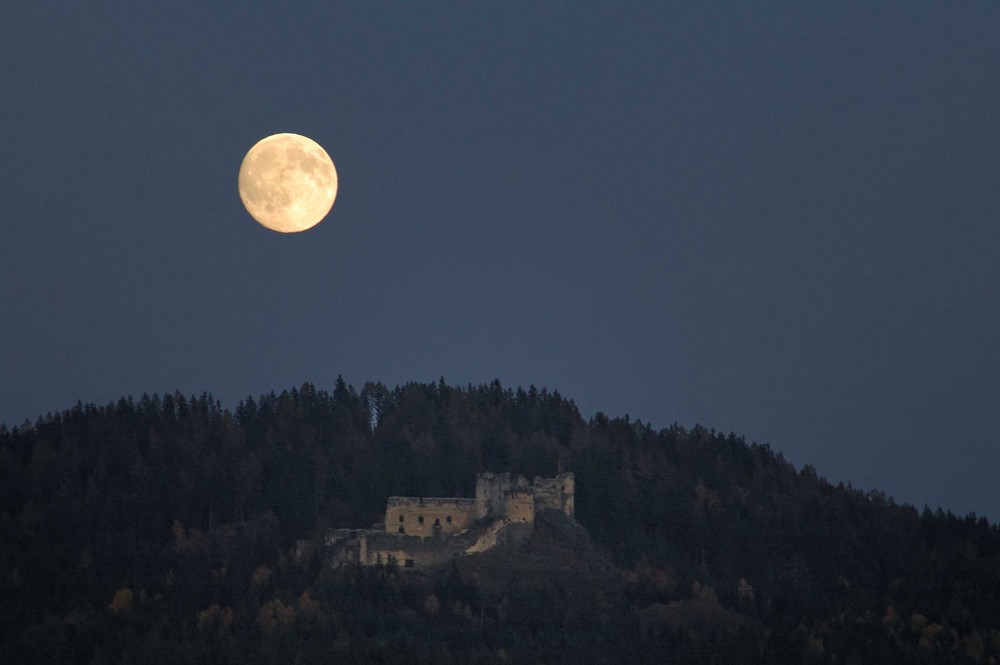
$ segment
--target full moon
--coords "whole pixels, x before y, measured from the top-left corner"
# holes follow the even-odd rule
[[[306,137],[291,133],[280,133],[262,139],[249,150],[240,167],[238,182],[240,197],[249,214],[258,222],[269,229],[283,233],[292,233],[304,231],[316,225],[330,212],[337,193],[338,181],[336,169],[327,152],[316,142]]]

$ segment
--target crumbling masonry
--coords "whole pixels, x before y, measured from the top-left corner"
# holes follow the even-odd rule
[[[447,561],[456,556],[484,551],[504,542],[519,542],[532,533],[536,515],[544,510],[555,510],[570,518],[574,517],[574,476],[572,472],[561,473],[554,478],[536,478],[530,483],[521,475],[487,473],[477,475],[475,498],[442,498],[388,497],[384,521],[368,529],[334,529],[327,533],[326,542],[335,562],[356,562],[369,565],[393,561],[404,567],[425,566]]]

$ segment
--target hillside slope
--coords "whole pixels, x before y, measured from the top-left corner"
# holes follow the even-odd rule
[[[294,656],[301,662],[495,662],[540,660],[544,662],[619,662],[623,652],[638,661],[712,662],[875,662],[987,662],[1000,656],[1000,531],[984,519],[898,505],[878,492],[865,493],[825,482],[809,466],[798,471],[768,447],[698,426],[655,428],[627,418],[581,418],[573,402],[546,390],[505,389],[498,383],[460,388],[440,382],[396,387],[368,384],[359,392],[339,380],[331,393],[309,386],[244,401],[231,413],[207,395],[126,398],[105,406],[83,405],[41,418],[29,426],[0,431],[0,662],[188,662],[271,661]],[[524,550],[487,552],[437,574],[324,566],[321,548],[294,548],[331,526],[365,526],[379,519],[387,496],[471,496],[477,471],[488,470],[547,477],[571,468],[577,477],[576,515],[589,536],[549,519]]]

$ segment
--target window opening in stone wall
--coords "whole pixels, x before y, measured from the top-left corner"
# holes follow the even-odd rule
[[[400,525],[398,529],[398,533],[402,534],[406,532],[405,531],[404,526]]]
[[[419,517],[418,515],[418,522],[419,524],[423,524],[424,522],[424,518],[421,514]]]
[[[407,568],[413,568],[414,566],[414,560],[412,559],[405,559],[404,563],[404,567]]]
[[[452,518],[449,514],[446,518],[446,522],[450,524],[451,522],[452,524]]]
[[[399,522],[404,522],[404,515],[401,514],[399,517]]]
[[[434,526],[436,527],[440,527],[441,526],[439,518],[435,518]]]

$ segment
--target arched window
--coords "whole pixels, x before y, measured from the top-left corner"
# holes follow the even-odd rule
[[[446,522],[449,524],[453,523],[452,522],[452,518],[449,514],[446,518]]]
[[[399,517],[399,521],[400,523],[404,522],[404,515],[400,514]]]
[[[439,527],[441,526],[439,518],[436,518],[434,524],[435,527]]]
[[[424,518],[421,514],[419,517],[418,515],[418,522],[419,524],[423,524],[424,522]]]

